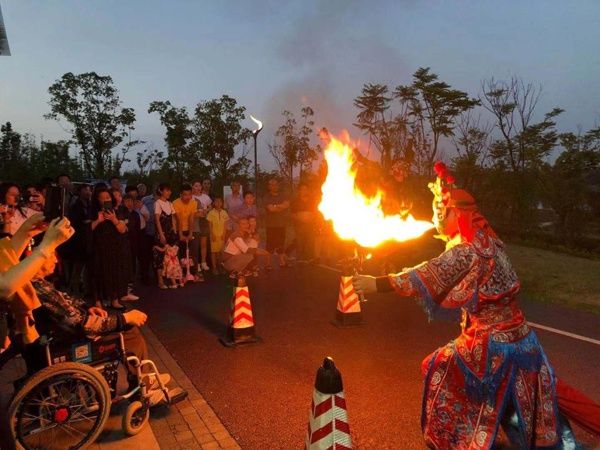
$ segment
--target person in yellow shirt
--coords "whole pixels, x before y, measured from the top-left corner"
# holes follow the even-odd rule
[[[192,231],[195,218],[195,214],[198,208],[198,202],[193,198],[192,191],[192,187],[188,184],[183,184],[181,188],[180,198],[176,199],[173,203],[173,207],[176,215],[176,230],[178,234],[180,242],[179,246],[181,253],[181,257],[186,257],[186,248],[189,246],[190,256],[196,263],[198,260],[198,243],[193,241],[194,237]],[[200,272],[195,274],[195,281],[203,281],[202,273]]]
[[[214,206],[207,215],[207,221],[209,222],[210,230],[211,252],[212,270],[215,275],[219,273],[219,266],[221,251],[223,250],[226,228],[229,219],[229,215],[223,208],[223,198],[215,198],[213,205]]]

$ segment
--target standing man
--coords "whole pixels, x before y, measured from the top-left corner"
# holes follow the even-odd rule
[[[117,190],[123,193],[123,189],[120,178],[117,176],[112,176],[109,180],[110,189]]]
[[[242,205],[238,208],[237,213],[238,218],[258,217],[258,210],[257,210],[255,194],[249,190],[244,193],[244,201]]]
[[[295,247],[297,254],[298,262],[309,262],[314,258],[315,244],[315,231],[317,223],[317,201],[310,192],[308,186],[304,183],[300,183],[298,187],[298,192],[296,197],[292,200],[290,208],[294,227],[295,235],[294,241],[285,252],[289,255]]]
[[[241,183],[235,179],[231,184],[231,194],[225,196],[224,203],[224,207],[228,214],[229,218],[227,225],[227,231],[229,232],[233,231],[234,223],[239,219],[238,212],[244,202],[244,197],[241,191]]]
[[[146,196],[147,194],[147,186],[143,183],[139,183],[137,186],[138,194],[138,198],[140,198],[140,199]]]
[[[197,181],[193,183],[192,188],[193,199],[197,201],[197,211],[195,214],[195,218],[196,218],[193,230],[199,240],[200,252],[200,260],[197,260],[198,267],[197,268],[199,273],[210,270],[206,261],[208,250],[208,240],[210,233],[210,229],[209,224],[206,218],[212,204],[212,200],[209,194],[211,184],[210,180],[206,179],[201,182]]]
[[[287,215],[290,205],[290,203],[286,195],[281,192],[278,179],[273,178],[268,181],[268,192],[264,198],[266,234],[266,247],[269,254],[277,254],[279,257],[279,264],[281,268],[290,267],[285,254],[285,246],[287,219]],[[272,269],[271,262],[269,257],[266,268],[268,270]]]
[[[194,261],[198,262],[198,247],[191,244],[194,239],[192,231],[194,226],[195,219],[195,215],[198,209],[198,203],[193,197],[192,190],[192,186],[188,184],[183,184],[181,188],[180,198],[176,199],[173,203],[173,207],[176,215],[176,231],[179,237],[180,245],[180,257],[186,257],[186,248],[189,248],[191,257]],[[198,271],[195,276],[195,281],[204,281],[202,277],[202,272]]]

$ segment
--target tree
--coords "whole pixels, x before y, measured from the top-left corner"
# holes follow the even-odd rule
[[[556,108],[545,114],[540,122],[535,122],[535,112],[542,90],[541,86],[536,86],[531,83],[526,84],[514,76],[507,82],[491,79],[482,81],[482,95],[481,100],[485,109],[491,113],[495,121],[495,127],[499,132],[499,137],[492,142],[489,154],[496,176],[492,179],[496,184],[492,189],[498,193],[496,197],[498,210],[507,212],[507,231],[513,233],[527,231],[536,220],[536,208],[540,198],[540,181],[545,159],[556,146],[559,136],[556,130],[556,117],[562,113],[562,109]]]
[[[560,141],[564,149],[553,165],[545,168],[543,181],[544,197],[557,215],[555,230],[557,236],[571,246],[576,238],[580,237],[590,219],[594,200],[597,194],[592,191],[588,176],[600,168],[600,126],[585,133],[564,133],[560,135]]]
[[[361,93],[354,101],[354,106],[359,109],[357,120],[354,125],[369,136],[369,141],[380,152],[380,163],[385,168],[389,168],[394,157],[401,157],[412,163],[412,149],[415,132],[411,130],[408,115],[408,109],[402,105],[399,111],[392,110],[393,97],[388,95],[389,87],[385,85],[368,83],[363,86]]]
[[[136,155],[137,171],[133,173],[135,173],[140,177],[145,175],[156,170],[162,166],[164,162],[164,156],[163,152],[156,149],[147,148],[143,151],[139,151]]]
[[[23,147],[23,138],[20,133],[16,132],[13,128],[11,122],[7,122],[0,127],[1,138],[0,139],[0,175],[2,180],[10,180],[21,179],[27,167],[28,157]]]
[[[484,163],[488,155],[491,134],[493,127],[489,124],[481,124],[481,115],[475,116],[472,110],[468,110],[462,114],[456,121],[453,139],[455,145],[457,156],[452,161],[456,175],[461,182],[461,186],[479,197],[479,190],[478,182],[484,177],[483,172]]]
[[[42,141],[39,147],[34,145],[30,153],[30,162],[29,167],[32,174],[35,174],[35,179],[30,181],[35,181],[49,176],[53,178],[62,173],[68,173],[72,179],[76,180],[83,175],[83,174],[76,158],[71,157],[69,152],[70,146],[67,141],[62,140],[56,142]]]
[[[245,144],[251,135],[251,131],[241,126],[241,121],[245,119],[245,107],[237,105],[237,100],[224,94],[221,98],[199,102],[192,117],[186,108],[173,106],[169,101],[155,101],[151,103],[148,112],[155,112],[159,114],[160,120],[166,130],[165,141],[168,153],[165,161],[169,169],[174,171],[179,180],[185,179],[189,180],[211,175],[214,179],[217,186],[224,185],[229,178],[244,175],[251,164],[244,149],[236,156],[239,146]]]
[[[167,156],[165,161],[175,172],[180,179],[185,179],[189,177],[191,168],[202,164],[201,163],[190,143],[192,139],[191,121],[186,107],[175,107],[168,101],[153,101],[148,110],[149,113],[155,112],[159,114],[160,120],[166,130],[165,137],[165,142],[167,149]]]
[[[281,176],[289,182],[290,189],[293,189],[293,185],[295,170],[299,168],[299,176],[301,180],[310,171],[313,163],[321,151],[320,144],[312,145],[311,140],[314,134],[314,122],[312,119],[314,112],[311,107],[306,106],[301,109],[301,116],[302,122],[299,126],[293,113],[287,110],[282,112],[284,118],[284,122],[277,130],[275,136],[275,141],[269,145],[269,149],[279,169]]]
[[[238,105],[236,99],[223,94],[220,98],[201,102],[197,105],[192,122],[193,144],[197,149],[199,159],[206,164],[217,185],[224,185],[228,179],[247,172],[251,161],[246,157],[247,149],[242,149],[241,155],[236,158],[236,149],[242,144],[246,144],[251,135],[251,131],[240,124],[245,118],[245,107]]]
[[[101,178],[111,173],[119,172],[124,162],[128,161],[127,154],[130,148],[140,143],[130,138],[135,125],[135,114],[133,108],[122,108],[119,94],[110,76],[101,76],[94,72],[75,74],[68,72],[49,87],[50,99],[50,112],[44,116],[48,119],[67,122],[70,127],[67,131],[71,134],[71,142],[78,146],[86,175],[96,178]],[[122,144],[124,145],[115,154],[114,150]]]
[[[409,85],[399,85],[394,92],[395,97],[407,108],[415,129],[419,132],[418,141],[420,145],[415,148],[421,166],[420,170],[422,174],[430,174],[435,161],[439,156],[440,137],[452,137],[454,133],[455,121],[461,114],[479,104],[479,100],[470,98],[467,93],[453,88],[447,83],[439,80],[438,75],[430,72],[430,68],[419,68],[413,75],[413,82]]]

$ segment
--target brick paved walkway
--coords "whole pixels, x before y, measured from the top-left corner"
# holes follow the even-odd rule
[[[150,329],[146,326],[142,331],[149,347],[150,357],[155,361],[160,371],[165,370],[170,373],[174,381],[172,383],[188,391],[188,398],[170,408],[162,407],[153,411],[150,420],[152,430],[161,449],[241,449],[238,444],[221,422],[214,412],[183,371]]]

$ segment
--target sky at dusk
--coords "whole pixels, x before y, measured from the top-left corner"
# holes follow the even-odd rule
[[[72,0],[38,1],[30,0],[0,0],[12,56],[0,57],[0,122],[11,121],[16,130],[55,140],[68,137],[59,124],[41,117],[48,112],[48,86],[64,73],[94,71],[112,76],[125,106],[134,107],[138,118],[135,137],[150,142],[155,147],[163,147],[163,130],[156,115],[147,114],[148,104],[154,100],[165,100],[191,108],[200,101],[230,94],[266,124],[260,136],[261,166],[273,168],[266,146],[280,122],[283,108],[298,113],[304,103],[314,107],[316,128],[325,127],[333,131],[350,128],[356,113],[352,103],[364,82],[389,83],[392,87],[410,82],[411,75],[419,66],[427,66],[453,86],[477,96],[482,78],[505,79],[513,75],[542,84],[544,91],[539,107],[540,115],[556,105],[567,110],[559,119],[560,130],[588,129],[600,122],[600,1],[482,1],[393,0],[389,1],[284,1],[98,0],[94,1]]]

